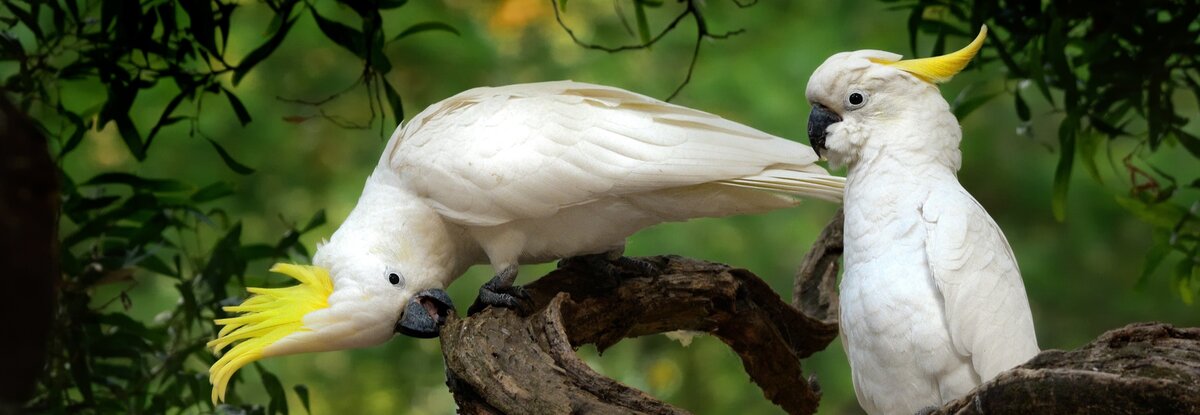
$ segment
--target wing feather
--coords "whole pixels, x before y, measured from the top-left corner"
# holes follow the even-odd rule
[[[936,284],[942,294],[948,326],[955,349],[962,355],[971,357],[974,369],[984,381],[1033,357],[1039,351],[1028,301],[1015,257],[1001,230],[978,202],[961,187],[934,191],[922,207],[927,232],[926,253]]]
[[[620,89],[566,81],[472,89],[427,108],[394,135],[380,163],[397,172],[442,215],[455,222],[476,226],[492,226],[515,220],[547,217],[564,208],[593,201],[601,197],[635,194],[714,182],[728,185],[840,200],[842,181],[813,163],[818,159],[808,146],[773,136],[714,115],[670,104]],[[803,176],[778,174],[735,183],[730,180],[752,177],[771,170],[804,172]]]

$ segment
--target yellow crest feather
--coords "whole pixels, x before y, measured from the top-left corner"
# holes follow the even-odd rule
[[[214,404],[224,400],[229,380],[236,371],[248,364],[263,358],[264,349],[287,335],[309,329],[303,326],[303,317],[310,312],[328,307],[328,298],[333,290],[333,285],[327,270],[320,267],[278,263],[269,270],[286,275],[299,281],[298,285],[281,288],[247,288],[254,295],[239,305],[224,307],[224,311],[241,314],[237,316],[215,320],[216,324],[224,326],[220,331],[217,338],[207,343],[214,353],[220,353],[222,349],[232,345],[210,368],[210,381],[213,385],[212,398]]]
[[[873,62],[893,67],[910,73],[922,80],[932,83],[940,83],[948,81],[956,74],[966,67],[969,62],[978,52],[982,46],[987,34],[987,26],[983,25],[977,37],[969,44],[960,50],[940,56],[926,58],[895,61],[887,61],[876,59],[869,59]]]

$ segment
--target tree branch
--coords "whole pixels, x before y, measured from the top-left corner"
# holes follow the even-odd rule
[[[965,415],[974,414],[1191,414],[1200,413],[1200,328],[1177,328],[1163,323],[1137,323],[1105,333],[1084,347],[1072,351],[1050,350],[1044,351],[1025,364],[1002,373],[964,397],[949,403],[933,413]]]
[[[450,388],[462,413],[477,414],[510,413],[640,413],[673,414],[686,412],[597,373],[576,356],[575,348],[594,343],[600,351],[626,338],[680,330],[702,331],[721,339],[738,354],[752,380],[762,388],[764,396],[791,413],[813,413],[820,393],[804,378],[799,360],[825,348],[837,334],[837,327],[807,315],[786,304],[765,282],[747,271],[718,264],[672,256],[642,258],[656,265],[654,272],[622,269],[622,278],[586,266],[587,261],[564,261],[557,270],[525,287],[532,297],[532,305],[526,313],[490,308],[465,319],[452,318],[440,332]]]

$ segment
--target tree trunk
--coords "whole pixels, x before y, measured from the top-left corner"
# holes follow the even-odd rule
[[[31,121],[8,100],[4,91],[0,90],[0,173],[0,264],[5,284],[0,291],[0,316],[4,316],[3,354],[0,358],[0,413],[17,413],[33,392],[37,376],[44,370],[46,343],[53,316],[54,282],[58,280],[57,239],[57,225],[59,196],[57,190],[57,171],[48,153],[46,141]]]

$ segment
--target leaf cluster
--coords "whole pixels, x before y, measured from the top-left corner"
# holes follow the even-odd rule
[[[1200,180],[1196,170],[1180,174],[1159,167],[1154,160],[1164,153],[1176,152],[1194,166],[1200,161],[1200,136],[1186,127],[1196,108],[1178,105],[1183,96],[1200,100],[1200,3],[1188,0],[1157,0],[1141,2],[1111,2],[1008,0],[920,0],[914,1],[882,0],[908,12],[909,44],[916,55],[918,34],[934,35],[932,54],[943,54],[947,36],[970,38],[983,23],[992,30],[982,56],[976,60],[984,65],[1001,65],[1008,80],[1017,87],[1009,89],[1017,117],[1028,126],[1034,116],[1022,86],[1030,84],[1060,119],[1057,134],[1059,158],[1054,178],[1053,213],[1060,221],[1065,218],[1069,185],[1075,163],[1081,164],[1093,179],[1103,182],[1098,164],[1105,161],[1117,170],[1127,193],[1115,195],[1117,203],[1155,230],[1157,242],[1147,257],[1140,285],[1169,255],[1177,258],[1171,283],[1182,300],[1190,304],[1200,288],[1200,200],[1194,199]],[[960,101],[955,113],[961,117],[999,93]],[[1132,143],[1125,154],[1114,154],[1117,140]]]
[[[221,307],[242,302],[249,265],[280,259],[307,261],[309,254],[299,237],[325,223],[324,211],[318,211],[301,225],[284,220],[289,230],[272,242],[244,241],[241,223],[219,206],[221,201],[237,192],[237,184],[225,181],[198,184],[113,170],[77,177],[60,167],[61,210],[59,306],[56,312],[44,375],[26,409],[38,413],[174,413],[183,412],[288,413],[285,388],[273,374],[256,364],[257,374],[270,399],[265,405],[243,401],[236,391],[237,375],[227,405],[213,407],[206,370],[215,359],[205,343],[216,336],[213,319],[227,316]],[[152,159],[155,139],[181,129],[168,127],[181,122],[190,124],[187,135],[208,142],[228,169],[244,176],[256,170],[238,161],[220,142],[199,131],[198,122],[205,100],[219,96],[243,126],[252,121],[252,112],[233,91],[241,81],[280,47],[300,19],[311,18],[331,43],[347,49],[363,62],[364,79],[381,112],[385,98],[397,123],[404,116],[399,92],[383,77],[394,66],[382,49],[386,43],[429,31],[458,32],[442,22],[425,22],[410,26],[386,41],[381,11],[403,7],[406,0],[339,0],[335,6],[352,10],[360,21],[356,28],[318,13],[316,2],[296,0],[262,0],[272,15],[259,26],[235,25],[232,19],[247,3],[222,0],[13,0],[0,3],[0,64],[16,68],[0,84],[22,111],[34,115],[35,126],[54,143],[52,151],[60,166],[92,132],[113,124],[129,153],[138,161]],[[176,304],[149,322],[130,318],[131,290],[148,278],[164,279],[173,287]],[[73,108],[61,92],[75,83],[102,84],[105,99],[91,108]],[[227,53],[233,30],[260,33],[262,37],[246,56],[234,57]],[[139,97],[164,84],[173,94],[164,106]],[[138,126],[134,114],[156,114],[154,124]],[[298,384],[292,388],[307,410],[307,388]],[[286,283],[282,278],[253,282],[257,286]]]

